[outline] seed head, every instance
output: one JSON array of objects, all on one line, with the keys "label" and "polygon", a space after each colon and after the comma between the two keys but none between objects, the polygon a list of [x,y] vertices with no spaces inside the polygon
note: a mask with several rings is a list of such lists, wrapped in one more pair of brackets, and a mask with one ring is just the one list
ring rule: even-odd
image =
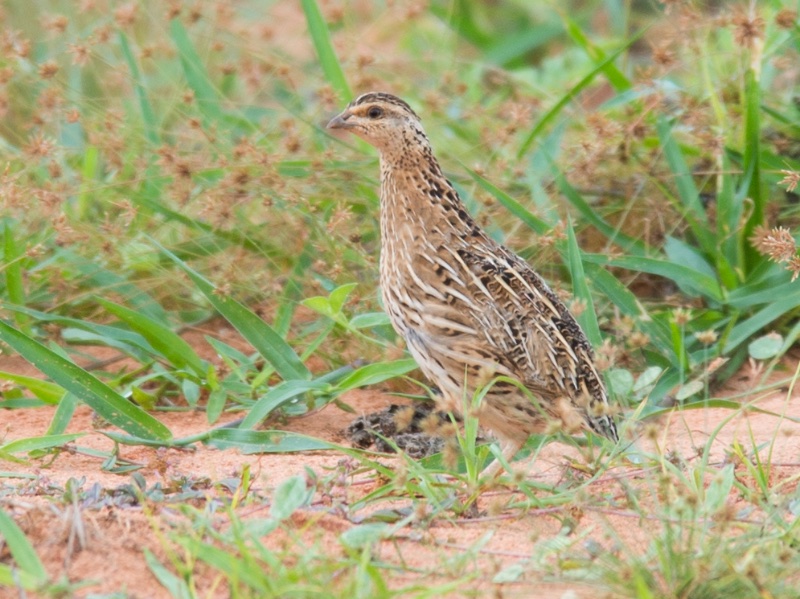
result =
[{"label": "seed head", "polygon": [[764,19],[753,11],[747,12],[743,9],[739,9],[734,14],[731,20],[734,27],[734,38],[737,44],[744,47],[752,49],[758,40],[763,40],[764,35],[765,23]]}]

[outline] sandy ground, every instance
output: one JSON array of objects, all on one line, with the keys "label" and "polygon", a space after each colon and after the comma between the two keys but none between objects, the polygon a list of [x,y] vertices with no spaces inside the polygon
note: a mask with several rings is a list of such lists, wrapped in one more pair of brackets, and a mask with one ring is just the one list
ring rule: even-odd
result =
[{"label": "sandy ground", "polygon": [[[0,464],[0,505],[11,513],[33,544],[53,579],[92,581],[74,596],[124,591],[131,597],[168,597],[144,561],[142,549],[150,549],[163,563],[169,563],[162,533],[180,524],[181,518],[170,505],[113,506],[75,511],[58,499],[62,495],[54,491],[72,478],[81,480],[85,490],[96,483],[103,489],[116,489],[131,482],[130,474],[118,475],[101,470],[102,459],[82,453],[85,448],[109,452],[114,444],[93,426],[91,410],[82,406],[75,414],[68,432],[89,432],[56,457]],[[626,510],[600,509],[576,510],[574,506],[536,509],[525,512],[503,510],[514,490],[492,490],[480,497],[478,518],[436,519],[428,528],[406,528],[376,549],[379,559],[406,567],[391,577],[400,586],[415,583],[442,584],[448,575],[416,574],[414,568],[430,573],[432,563],[452,563],[460,556],[475,553],[459,571],[474,573],[474,582],[464,591],[504,597],[608,597],[589,585],[532,579],[529,575],[514,583],[498,585],[491,582],[496,572],[530,558],[533,546],[558,534],[566,515],[576,521],[574,533],[604,544],[614,540],[634,552],[646,548],[651,523]],[[338,505],[350,505],[377,487],[374,471],[360,473],[356,461],[336,451],[254,455],[199,446],[186,450],[122,446],[119,456],[143,466],[139,471],[149,486],[159,482],[168,489],[178,479],[209,480],[207,498],[192,500],[198,505],[212,498],[231,497],[215,482],[238,478],[247,464],[252,474],[251,501],[239,510],[242,518],[266,516],[272,491],[286,478],[312,469],[320,479],[339,469],[346,480],[339,489]],[[643,451],[653,451],[655,446],[690,465],[699,463],[698,448],[703,448],[718,426],[722,425],[711,446],[711,464],[722,464],[735,439],[747,449],[760,444],[763,459],[771,452],[772,476],[784,478],[797,471],[800,448],[800,426],[791,420],[752,412],[733,416],[731,410],[703,409],[673,413],[650,427],[648,438],[636,442]],[[410,506],[410,498],[402,497],[350,514],[330,508],[331,498],[316,497],[310,506],[297,511],[286,525],[337,555],[342,552],[338,536],[374,509]],[[569,463],[582,460],[576,450],[556,442],[545,447],[535,462],[526,459],[516,464],[529,480],[556,483],[575,473]],[[289,421],[281,428],[346,445],[343,431],[354,416],[332,405],[316,413]],[[4,442],[45,434],[55,409],[49,408],[0,411],[0,440]],[[653,474],[622,460],[589,488],[592,493],[623,497],[622,481],[629,486],[653,486]],[[799,388],[791,399],[786,388],[746,398],[762,409],[800,419]],[[208,430],[204,413],[158,413],[159,419],[178,437]],[[358,390],[342,398],[360,413],[377,411],[398,399],[378,390]],[[732,396],[755,384],[757,374],[744,371],[722,391]],[[15,356],[0,356],[0,369],[32,375],[36,371]],[[199,570],[198,579],[209,587],[198,589],[202,596],[226,596],[219,588],[213,591],[214,577]],[[0,543],[0,561],[9,563],[9,552]],[[398,458],[382,457],[381,463],[396,466]],[[18,593],[0,589],[0,596],[18,597]],[[745,470],[736,468],[739,479],[747,484]],[[728,498],[734,509],[739,498]]]}]

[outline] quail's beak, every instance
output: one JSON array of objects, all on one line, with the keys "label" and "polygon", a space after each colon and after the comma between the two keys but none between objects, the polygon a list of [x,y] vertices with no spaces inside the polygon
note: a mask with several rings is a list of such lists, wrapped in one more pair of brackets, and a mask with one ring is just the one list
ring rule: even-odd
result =
[{"label": "quail's beak", "polygon": [[327,129],[348,129],[354,127],[354,123],[348,121],[352,115],[347,109],[340,114],[333,118],[327,125]]}]

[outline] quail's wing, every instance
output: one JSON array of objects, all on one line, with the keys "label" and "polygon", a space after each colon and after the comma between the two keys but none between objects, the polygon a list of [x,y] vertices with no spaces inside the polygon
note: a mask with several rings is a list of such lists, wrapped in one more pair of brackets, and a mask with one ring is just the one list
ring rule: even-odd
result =
[{"label": "quail's wing", "polygon": [[550,398],[565,397],[583,413],[590,428],[613,439],[617,438],[615,426],[608,414],[608,399],[601,377],[595,367],[592,347],[579,325],[567,308],[546,283],[525,261],[503,247],[496,244],[490,251],[472,250],[462,256],[462,260],[468,265],[480,290],[478,297],[485,297],[484,311],[476,313],[495,346],[500,347],[506,365],[520,381]]}]

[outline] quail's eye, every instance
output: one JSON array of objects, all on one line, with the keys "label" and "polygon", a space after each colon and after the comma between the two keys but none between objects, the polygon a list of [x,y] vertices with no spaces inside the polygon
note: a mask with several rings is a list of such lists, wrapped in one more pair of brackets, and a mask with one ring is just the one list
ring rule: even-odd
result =
[{"label": "quail's eye", "polygon": [[383,114],[383,110],[377,106],[373,106],[368,109],[367,116],[371,119],[375,119],[380,118]]}]

